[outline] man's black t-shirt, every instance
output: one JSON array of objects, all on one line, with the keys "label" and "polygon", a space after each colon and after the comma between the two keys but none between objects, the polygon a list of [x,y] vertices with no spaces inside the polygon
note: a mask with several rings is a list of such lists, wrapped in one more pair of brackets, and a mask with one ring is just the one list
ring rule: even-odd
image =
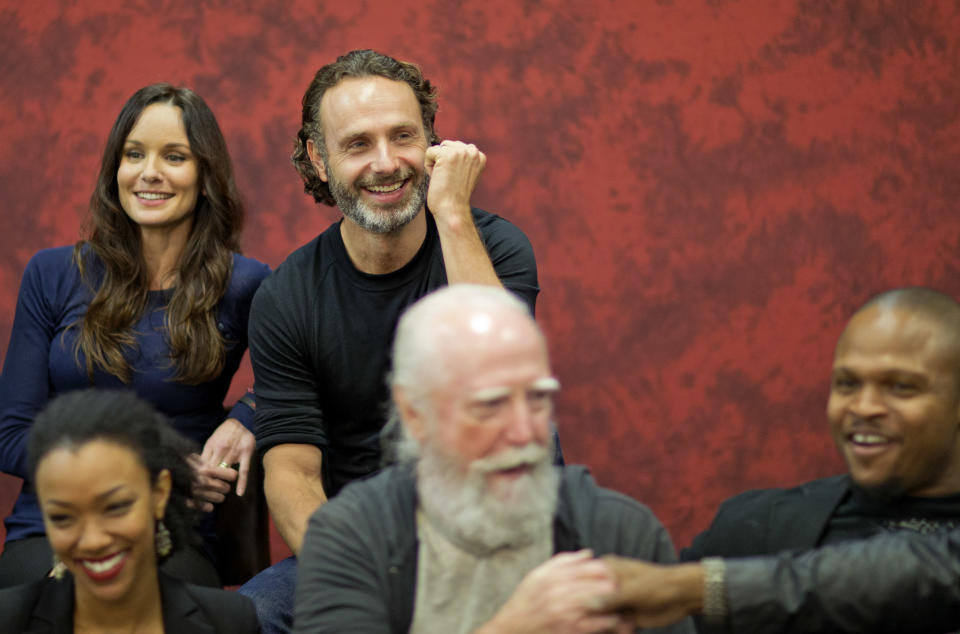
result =
[{"label": "man's black t-shirt", "polygon": [[[354,268],[343,243],[338,222],[289,256],[261,285],[251,307],[249,337],[250,354],[255,374],[257,445],[261,455],[275,445],[288,443],[316,445],[323,452],[324,491],[330,498],[349,482],[377,471],[381,466],[380,432],[388,416],[389,394],[385,378],[390,366],[389,354],[397,321],[406,307],[447,282],[439,237],[432,215],[426,210],[427,232],[423,245],[407,266],[386,275],[368,275]],[[534,309],[538,288],[536,265],[530,242],[518,228],[501,218],[474,207],[472,216],[501,283]]]},{"label": "man's black t-shirt", "polygon": [[903,497],[896,499],[875,499],[853,486],[831,517],[819,546],[853,540],[864,539],[888,532],[906,531],[927,534],[946,532],[960,527],[960,494],[933,498]]}]

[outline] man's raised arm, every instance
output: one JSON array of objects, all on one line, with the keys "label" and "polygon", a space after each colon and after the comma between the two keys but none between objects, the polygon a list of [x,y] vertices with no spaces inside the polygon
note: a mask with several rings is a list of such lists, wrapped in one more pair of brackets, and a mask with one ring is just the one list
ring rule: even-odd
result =
[{"label": "man's raised arm", "polygon": [[425,168],[431,178],[427,196],[427,206],[436,221],[447,277],[449,283],[472,283],[502,286],[474,222],[471,211],[471,196],[486,163],[486,157],[475,145],[449,140],[427,149],[425,156]]}]

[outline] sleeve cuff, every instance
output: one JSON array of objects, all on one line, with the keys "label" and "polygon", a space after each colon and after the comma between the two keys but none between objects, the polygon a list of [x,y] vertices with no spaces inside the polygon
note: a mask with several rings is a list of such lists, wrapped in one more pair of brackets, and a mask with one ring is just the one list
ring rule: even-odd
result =
[{"label": "sleeve cuff", "polygon": [[228,417],[237,419],[242,425],[252,433],[255,433],[255,410],[256,406],[253,392],[248,390],[246,394],[240,398],[230,411]]}]

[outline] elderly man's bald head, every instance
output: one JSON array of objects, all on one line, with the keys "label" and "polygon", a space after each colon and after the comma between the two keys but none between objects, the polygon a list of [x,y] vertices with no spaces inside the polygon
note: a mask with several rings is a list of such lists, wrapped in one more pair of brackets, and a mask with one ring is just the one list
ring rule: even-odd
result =
[{"label": "elderly man's bald head", "polygon": [[436,291],[413,305],[400,319],[394,345],[394,369],[391,382],[395,410],[405,431],[405,440],[398,449],[402,457],[413,457],[428,444],[457,459],[462,468],[477,459],[497,454],[506,449],[529,445],[548,446],[553,393],[559,385],[551,373],[545,339],[524,304],[502,288],[470,285],[455,285]]},{"label": "elderly man's bald head", "polygon": [[524,303],[502,288],[477,285],[462,284],[445,287],[428,295],[407,310],[399,321],[393,347],[393,370],[391,376],[391,388],[401,387],[411,399],[419,399],[425,394],[458,374],[468,370],[471,361],[470,350],[532,339],[542,345],[546,355],[546,344],[542,334]]}]

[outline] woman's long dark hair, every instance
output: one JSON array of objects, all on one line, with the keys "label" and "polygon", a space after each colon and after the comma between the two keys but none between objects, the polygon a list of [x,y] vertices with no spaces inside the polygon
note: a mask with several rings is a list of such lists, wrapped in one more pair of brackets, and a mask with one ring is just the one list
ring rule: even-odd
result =
[{"label": "woman's long dark hair", "polygon": [[146,107],[159,102],[180,108],[191,151],[198,163],[198,183],[200,190],[194,212],[193,226],[175,272],[177,280],[165,312],[166,334],[171,351],[171,360],[177,369],[177,380],[193,385],[217,378],[225,363],[225,344],[217,327],[216,308],[226,291],[232,268],[232,254],[238,251],[244,211],[235,183],[226,143],[212,112],[200,96],[188,89],[161,83],[141,88],[127,101],[112,127],[104,151],[95,191],[91,198],[85,239],[77,243],[73,259],[95,294],[84,317],[78,322],[79,334],[75,352],[85,355],[87,375],[92,385],[94,371],[97,367],[129,383],[131,370],[123,353],[137,346],[133,326],[142,315],[148,300],[148,278],[138,225],[129,218],[119,203],[117,175],[126,138]]},{"label": "woman's long dark hair", "polygon": [[188,456],[196,450],[191,442],[176,432],[165,418],[132,392],[89,389],[66,393],[51,400],[36,418],[31,427],[28,443],[29,472],[35,482],[37,465],[48,453],[61,448],[76,451],[89,442],[103,440],[128,448],[136,454],[140,463],[148,472],[151,485],[156,484],[158,475],[165,469],[170,472],[172,486],[163,521],[170,532],[174,551],[185,544],[198,541],[192,529],[197,504],[192,502],[194,472],[188,462]]}]

